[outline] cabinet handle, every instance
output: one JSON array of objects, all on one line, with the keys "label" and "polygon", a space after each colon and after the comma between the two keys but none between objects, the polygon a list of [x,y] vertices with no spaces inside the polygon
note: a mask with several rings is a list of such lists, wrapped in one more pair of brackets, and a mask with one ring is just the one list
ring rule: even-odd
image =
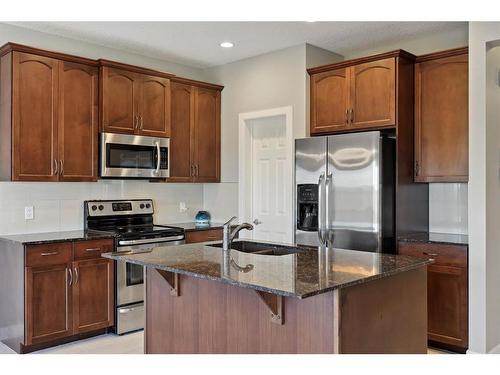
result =
[{"label": "cabinet handle", "polygon": [[143,119],[142,114],[140,117],[139,115],[140,121],[140,128],[142,131],[143,127]]},{"label": "cabinet handle", "polygon": [[354,111],[352,107],[350,110],[350,123],[352,124],[354,120]]},{"label": "cabinet handle", "polygon": [[102,249],[98,248],[88,248],[84,250],[87,252],[92,252],[99,251]]},{"label": "cabinet handle", "polygon": [[74,268],[75,274],[75,279],[74,284],[76,285],[78,282],[79,276],[78,272],[78,268],[76,267]]},{"label": "cabinet handle", "polygon": [[63,175],[64,173],[64,164],[63,160],[60,160],[60,172],[59,170],[60,175]]},{"label": "cabinet handle", "polygon": [[54,164],[54,170],[53,175],[58,175],[58,163],[56,159],[53,160]]},{"label": "cabinet handle", "polygon": [[199,175],[199,166],[197,165],[195,165],[195,176],[198,177]]},{"label": "cabinet handle", "polygon": [[195,175],[194,168],[195,168],[193,164],[191,166],[191,177],[194,177]]},{"label": "cabinet handle", "polygon": [[423,252],[424,255],[432,257],[436,257],[440,254],[435,253]]},{"label": "cabinet handle", "polygon": [[346,109],[345,118],[346,125],[347,124],[349,124],[349,109]]},{"label": "cabinet handle", "polygon": [[71,268],[66,269],[68,270],[69,276],[69,286],[71,286],[73,282],[73,274]]},{"label": "cabinet handle", "polygon": [[42,253],[41,252],[41,256],[50,256],[59,254],[59,252],[55,251],[54,252]]}]

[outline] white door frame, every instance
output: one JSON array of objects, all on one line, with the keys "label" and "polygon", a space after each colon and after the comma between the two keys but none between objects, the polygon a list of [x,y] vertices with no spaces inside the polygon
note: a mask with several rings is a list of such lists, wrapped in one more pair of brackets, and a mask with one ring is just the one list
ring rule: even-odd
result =
[{"label": "white door frame", "polygon": [[[285,186],[287,191],[289,212],[288,222],[287,239],[288,243],[293,243],[294,222],[293,205],[294,148],[293,133],[293,110],[292,106],[286,106],[258,111],[242,113],[239,114],[239,186],[238,191],[239,195],[238,212],[239,222],[250,222],[253,220],[252,215],[252,163],[253,159],[252,154],[252,144],[251,125],[248,121],[262,118],[280,116],[285,116],[286,132],[287,163],[285,170],[285,181],[289,181]],[[251,233],[244,233],[247,231],[240,232],[241,237],[251,237]]]}]

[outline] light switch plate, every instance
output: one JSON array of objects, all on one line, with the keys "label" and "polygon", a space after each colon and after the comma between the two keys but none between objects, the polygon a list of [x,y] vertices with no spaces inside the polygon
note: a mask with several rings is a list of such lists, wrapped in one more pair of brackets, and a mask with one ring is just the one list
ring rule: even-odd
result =
[{"label": "light switch plate", "polygon": [[32,206],[26,206],[25,209],[25,220],[33,220],[34,218],[34,207]]},{"label": "light switch plate", "polygon": [[179,205],[179,212],[182,213],[186,212],[188,210],[185,202],[180,202]]}]

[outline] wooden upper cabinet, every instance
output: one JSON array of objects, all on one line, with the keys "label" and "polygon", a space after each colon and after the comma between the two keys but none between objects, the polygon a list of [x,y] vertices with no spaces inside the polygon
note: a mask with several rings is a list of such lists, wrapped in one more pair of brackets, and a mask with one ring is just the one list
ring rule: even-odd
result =
[{"label": "wooden upper cabinet", "polygon": [[[405,113],[409,95],[403,92],[398,92],[398,67],[405,66],[404,81],[404,87],[413,90],[406,81],[408,75],[413,76],[413,62],[416,57],[402,50],[398,50],[378,55],[340,62],[329,65],[308,69],[310,76],[310,134],[316,135],[389,128],[396,127],[397,109],[397,98],[399,94],[402,99],[400,105]],[[407,65],[411,65],[411,70],[406,69]]]},{"label": "wooden upper cabinet", "polygon": [[159,137],[170,137],[170,80],[152,76],[143,76],[141,84],[141,93],[138,106],[139,120],[139,131],[144,135]]},{"label": "wooden upper cabinet", "polygon": [[97,148],[98,126],[98,71],[97,67],[74,63],[60,61],[59,88],[59,157],[60,161],[59,170],[60,179],[66,181],[97,181],[97,168],[98,152]]},{"label": "wooden upper cabinet", "polygon": [[220,182],[220,128],[221,94],[222,86],[215,85],[176,77],[171,84],[171,116],[170,171],[169,182]]},{"label": "wooden upper cabinet", "polygon": [[102,123],[102,128],[104,132],[131,134],[135,133],[138,126],[138,107],[140,84],[140,79],[135,73],[120,69],[103,66],[101,71],[102,89],[101,101]]},{"label": "wooden upper cabinet", "polygon": [[395,58],[387,59],[356,65],[351,68],[350,105],[350,121],[352,127],[361,128],[377,128],[395,125],[395,94],[396,90],[395,81]]},{"label": "wooden upper cabinet", "polygon": [[56,170],[58,163],[57,149],[58,141],[57,111],[58,99],[58,60],[26,53],[14,52],[12,58],[12,143],[12,180],[57,181],[58,177]]},{"label": "wooden upper cabinet", "polygon": [[349,68],[340,69],[321,73],[313,75],[310,82],[311,86],[311,133],[315,134],[324,133],[329,133],[345,129],[348,125],[349,91]]},{"label": "wooden upper cabinet", "polygon": [[466,48],[457,49],[419,57],[415,69],[415,182],[468,182],[468,54]]},{"label": "wooden upper cabinet", "polygon": [[169,181],[174,182],[191,182],[194,174],[193,170],[194,160],[191,143],[194,143],[194,87],[190,85],[177,82],[171,82],[171,129],[170,152],[170,176]]},{"label": "wooden upper cabinet", "polygon": [[195,142],[194,147],[195,169],[195,182],[216,182],[220,181],[220,91],[199,87],[196,88],[195,105]]}]

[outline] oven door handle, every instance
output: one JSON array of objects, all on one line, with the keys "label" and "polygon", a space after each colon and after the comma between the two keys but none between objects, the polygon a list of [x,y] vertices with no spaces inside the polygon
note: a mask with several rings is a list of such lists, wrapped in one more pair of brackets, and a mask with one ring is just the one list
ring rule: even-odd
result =
[{"label": "oven door handle", "polygon": [[147,239],[127,240],[120,240],[118,243],[119,246],[134,245],[153,243],[171,241],[177,241],[184,240],[184,235],[181,235],[177,236],[168,237],[152,238]]},{"label": "oven door handle", "polygon": [[154,172],[155,175],[158,176],[160,170],[161,164],[161,153],[160,142],[158,141],[155,142],[157,153],[157,163],[156,168]]}]

